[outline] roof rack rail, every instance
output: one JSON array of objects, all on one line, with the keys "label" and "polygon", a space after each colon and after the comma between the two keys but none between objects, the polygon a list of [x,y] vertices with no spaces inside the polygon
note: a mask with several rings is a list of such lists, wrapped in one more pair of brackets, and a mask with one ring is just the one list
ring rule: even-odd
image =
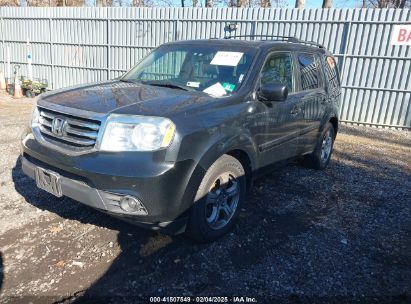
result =
[{"label": "roof rack rail", "polygon": [[290,36],[267,35],[230,35],[228,36],[224,36],[223,39],[247,38],[266,38],[263,40],[267,40],[271,38],[274,38],[273,40],[283,41],[293,43],[301,43],[314,46],[321,48],[324,48],[324,46],[318,43],[311,41],[300,40],[300,39]]}]

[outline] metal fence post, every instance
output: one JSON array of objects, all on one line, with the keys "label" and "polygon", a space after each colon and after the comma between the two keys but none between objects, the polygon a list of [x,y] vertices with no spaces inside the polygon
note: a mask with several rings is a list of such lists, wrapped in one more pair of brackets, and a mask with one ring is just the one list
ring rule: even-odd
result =
[{"label": "metal fence post", "polygon": [[179,20],[177,20],[179,19],[175,20],[175,23],[174,28],[175,26],[174,35],[174,41],[180,40],[178,38],[180,37],[178,37],[179,35],[178,28]]},{"label": "metal fence post", "polygon": [[50,51],[50,55],[51,73],[51,89],[54,89],[55,85],[55,81],[54,64],[53,55],[54,49],[53,36],[52,29],[53,23],[52,18],[49,18],[49,37]]},{"label": "metal fence post", "polygon": [[106,40],[107,46],[107,79],[108,81],[111,77],[111,58],[110,54],[111,50],[111,43],[110,26],[111,26],[110,17],[107,17],[106,23],[107,27],[107,36]]},{"label": "metal fence post", "polygon": [[[343,54],[343,61],[341,71],[342,80],[345,82],[345,69],[347,54],[348,48],[348,44],[350,40],[351,33],[352,23],[351,21],[348,21],[348,27],[347,34],[345,38],[345,42]],[[343,85],[346,85],[346,83],[343,83]]]},{"label": "metal fence post", "polygon": [[0,8],[0,13],[1,25],[2,45],[1,56],[1,60],[3,63],[3,72],[5,73],[6,66],[5,43],[5,32],[4,25],[3,10],[4,9]]},{"label": "metal fence post", "polygon": [[253,40],[255,40],[257,32],[257,30],[258,20],[255,20],[253,26],[254,24],[253,33]]}]

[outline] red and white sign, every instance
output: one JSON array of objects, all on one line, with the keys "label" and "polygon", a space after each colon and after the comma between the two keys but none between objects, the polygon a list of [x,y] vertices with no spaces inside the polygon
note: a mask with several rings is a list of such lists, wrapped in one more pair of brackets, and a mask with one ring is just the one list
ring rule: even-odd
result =
[{"label": "red and white sign", "polygon": [[411,25],[394,25],[391,42],[392,45],[406,45],[410,46],[411,44]]}]

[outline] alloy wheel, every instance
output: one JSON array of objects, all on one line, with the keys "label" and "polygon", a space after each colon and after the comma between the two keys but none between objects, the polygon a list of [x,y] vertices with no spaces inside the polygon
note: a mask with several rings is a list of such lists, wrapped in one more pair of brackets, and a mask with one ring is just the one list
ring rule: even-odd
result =
[{"label": "alloy wheel", "polygon": [[332,147],[332,137],[331,132],[329,129],[324,136],[322,143],[321,150],[321,158],[322,162],[326,162],[330,156]]},{"label": "alloy wheel", "polygon": [[239,183],[231,173],[225,172],[216,179],[206,197],[206,220],[208,225],[213,229],[220,229],[226,226],[234,215],[237,208],[240,196],[240,189]]}]

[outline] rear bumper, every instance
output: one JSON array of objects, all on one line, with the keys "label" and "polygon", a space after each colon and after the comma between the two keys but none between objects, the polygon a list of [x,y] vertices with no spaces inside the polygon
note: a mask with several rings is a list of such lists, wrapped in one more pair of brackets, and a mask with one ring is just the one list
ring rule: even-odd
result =
[{"label": "rear bumper", "polygon": [[[192,181],[195,167],[194,162],[188,160],[171,164],[162,162],[144,155],[106,154],[95,153],[93,154],[69,157],[42,145],[29,135],[22,141],[22,169],[25,174],[34,179],[36,167],[40,167],[58,173],[60,177],[62,194],[84,204],[131,223],[153,229],[167,230],[171,233],[176,233],[184,230],[188,212],[192,202],[192,198],[195,191]],[[148,215],[138,215],[120,209],[120,199],[126,195],[134,196],[139,199],[147,210]]]}]

